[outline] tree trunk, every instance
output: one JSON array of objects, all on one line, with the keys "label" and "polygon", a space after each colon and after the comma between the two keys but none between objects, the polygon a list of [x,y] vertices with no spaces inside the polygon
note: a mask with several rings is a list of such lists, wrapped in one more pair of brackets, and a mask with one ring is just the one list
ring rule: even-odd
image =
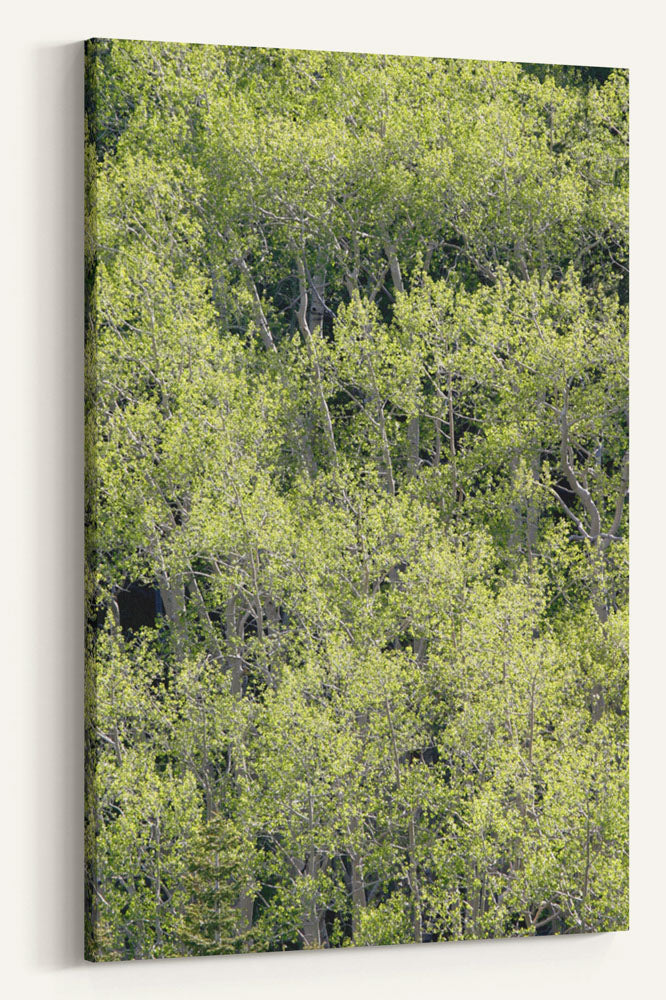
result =
[{"label": "tree trunk", "polygon": [[408,469],[411,476],[415,475],[418,470],[419,464],[420,442],[420,426],[418,415],[409,419],[407,429],[408,451]]},{"label": "tree trunk", "polygon": [[182,661],[185,653],[187,631],[185,617],[185,592],[183,583],[172,583],[167,575],[166,571],[159,571],[157,575],[160,595],[166,616],[171,626],[174,639],[174,654],[177,662]]},{"label": "tree trunk", "polygon": [[244,629],[242,622],[237,616],[237,598],[235,594],[228,599],[225,610],[225,629],[229,652],[227,656],[227,663],[231,676],[231,689],[233,694],[238,695],[242,693],[242,659],[239,653],[240,643],[242,642]]},{"label": "tree trunk", "polygon": [[[352,850],[350,854],[351,876],[352,916],[352,936],[355,941],[360,931],[360,914],[367,904],[361,857],[358,851]],[[359,825],[357,816],[350,821],[350,833],[353,838]]]}]

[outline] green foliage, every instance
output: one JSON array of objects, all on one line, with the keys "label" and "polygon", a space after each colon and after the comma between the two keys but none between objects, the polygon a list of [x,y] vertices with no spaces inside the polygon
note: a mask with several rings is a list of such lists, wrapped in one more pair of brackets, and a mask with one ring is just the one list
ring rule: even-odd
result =
[{"label": "green foliage", "polygon": [[618,929],[627,924],[627,475],[627,76],[624,71],[99,40],[87,49],[88,511],[88,955],[102,960]]}]

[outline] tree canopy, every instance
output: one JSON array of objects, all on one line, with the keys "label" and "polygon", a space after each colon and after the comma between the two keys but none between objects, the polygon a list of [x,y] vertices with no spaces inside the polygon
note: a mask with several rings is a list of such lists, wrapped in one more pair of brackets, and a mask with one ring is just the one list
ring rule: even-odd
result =
[{"label": "tree canopy", "polygon": [[87,814],[87,956],[103,960],[609,930],[626,927],[628,917],[627,616],[628,370],[628,74],[622,70],[124,41],[95,40],[87,47]]}]

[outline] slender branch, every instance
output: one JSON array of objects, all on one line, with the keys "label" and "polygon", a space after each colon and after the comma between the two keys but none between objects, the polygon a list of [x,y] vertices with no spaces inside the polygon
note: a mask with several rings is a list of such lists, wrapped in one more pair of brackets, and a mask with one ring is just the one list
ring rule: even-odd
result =
[{"label": "slender branch", "polygon": [[337,451],[331,417],[324,391],[320,365],[316,354],[313,336],[307,321],[308,300],[305,268],[303,260],[299,258],[297,263],[300,297],[300,302],[298,312],[298,319],[299,327],[306,343],[315,374],[318,396],[323,418],[326,435],[333,460],[337,465]]},{"label": "slender branch", "polygon": [[591,541],[591,538],[580,519],[568,506],[557,491],[551,485],[547,485],[536,481],[536,485],[546,489],[550,492],[559,503],[567,515],[576,525],[581,533],[581,537]]},{"label": "slender branch", "polygon": [[617,537],[619,533],[626,497],[628,493],[629,481],[629,451],[627,450],[624,455],[622,469],[619,494],[617,498],[614,517],[609,535]]},{"label": "slender branch", "polygon": [[384,247],[389,265],[391,275],[395,289],[401,293],[405,292],[402,276],[395,248],[386,235],[384,242]]},{"label": "slender branch", "polygon": [[255,317],[265,348],[272,352],[276,352],[276,346],[262,306],[256,285],[253,279],[249,268],[244,258],[240,257],[237,261],[239,267],[244,277],[248,290],[253,298]]},{"label": "slender branch", "polygon": [[590,493],[579,481],[573,467],[573,454],[569,439],[568,406],[568,388],[565,388],[564,404],[560,413],[560,455],[562,470],[565,475],[573,493],[578,497],[589,518],[590,525],[586,535],[592,540],[596,540],[601,533],[601,522],[599,512]]}]

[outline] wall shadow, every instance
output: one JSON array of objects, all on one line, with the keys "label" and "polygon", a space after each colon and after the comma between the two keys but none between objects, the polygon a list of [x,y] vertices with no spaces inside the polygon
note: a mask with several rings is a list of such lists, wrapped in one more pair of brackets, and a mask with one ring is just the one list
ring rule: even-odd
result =
[{"label": "wall shadow", "polygon": [[32,581],[32,593],[21,598],[32,603],[31,662],[39,665],[30,672],[29,767],[35,781],[25,796],[29,806],[27,852],[34,862],[23,878],[31,924],[27,931],[31,963],[42,969],[68,968],[83,963],[83,109],[83,42],[34,48],[29,52],[28,87],[23,106],[34,124],[29,153],[32,210],[27,218],[29,265],[35,296],[25,305],[31,335],[31,378],[34,389],[30,430],[31,479],[36,486],[27,515],[36,535],[27,554]]}]

